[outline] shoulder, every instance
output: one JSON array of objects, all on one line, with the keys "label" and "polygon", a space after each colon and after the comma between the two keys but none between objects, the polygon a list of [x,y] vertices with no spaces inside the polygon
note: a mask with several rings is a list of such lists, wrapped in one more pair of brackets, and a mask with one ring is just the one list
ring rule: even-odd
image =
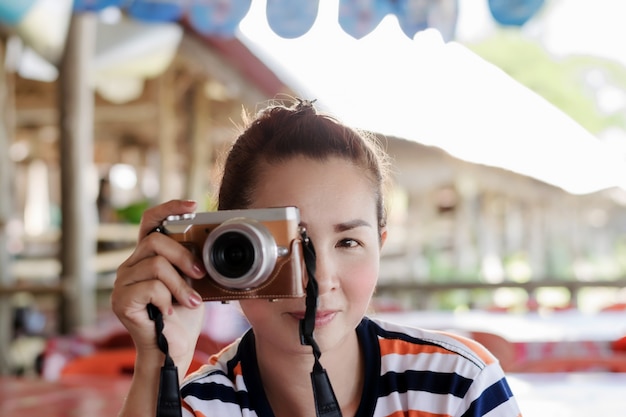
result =
[{"label": "shoulder", "polygon": [[192,410],[210,410],[218,415],[240,415],[242,407],[246,407],[242,402],[246,399],[239,393],[247,391],[242,377],[240,351],[241,338],[210,358],[209,362],[187,376],[181,385],[180,389],[185,415],[195,415]]},{"label": "shoulder", "polygon": [[466,362],[468,366],[473,367],[480,370],[498,360],[483,346],[475,341],[463,336],[447,332],[430,330],[398,324],[377,319],[369,319],[369,326],[376,335],[381,351],[381,358],[388,355],[401,356],[410,356],[419,354],[425,356],[431,355],[440,356],[451,361]]},{"label": "shoulder", "polygon": [[411,410],[422,410],[427,407],[442,414],[454,415],[482,416],[488,413],[494,416],[517,416],[519,411],[497,359],[482,345],[466,337],[447,332],[429,330],[402,325],[376,319],[370,319],[363,323],[371,337],[376,337],[380,351],[380,375],[381,381],[378,407],[384,416],[397,411],[396,406],[383,400],[395,396],[404,396],[410,391],[412,400],[407,403]]}]

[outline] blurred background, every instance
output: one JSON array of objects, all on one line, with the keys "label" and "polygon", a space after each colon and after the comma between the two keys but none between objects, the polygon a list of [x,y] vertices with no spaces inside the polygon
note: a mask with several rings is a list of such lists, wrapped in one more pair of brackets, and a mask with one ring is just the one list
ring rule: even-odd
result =
[{"label": "blurred background", "polygon": [[[626,388],[626,380],[563,379],[565,374],[593,371],[613,375],[625,372],[626,290],[626,53],[624,47],[626,6],[619,0],[421,0],[392,1],[182,0],[0,0],[0,346],[2,375],[28,375],[52,382],[74,373],[74,362],[104,350],[133,348],[110,309],[109,297],[117,266],[132,252],[143,209],[175,197],[197,199],[204,211],[213,209],[215,162],[236,135],[243,108],[252,112],[271,100],[292,97],[317,100],[316,106],[351,125],[378,134],[392,158],[393,184],[389,191],[389,239],[384,249],[379,284],[371,314],[410,324],[465,333],[486,344],[499,358],[532,415],[587,415],[571,398],[559,402],[542,384],[576,386],[588,393],[602,392],[620,402],[612,387]],[[210,304],[207,315],[204,353],[210,353],[237,337],[247,326],[234,305]],[[125,357],[113,373],[132,373],[132,358]],[[547,379],[523,379],[528,370],[552,375]],[[0,410],[16,413],[20,404],[6,402]]]}]

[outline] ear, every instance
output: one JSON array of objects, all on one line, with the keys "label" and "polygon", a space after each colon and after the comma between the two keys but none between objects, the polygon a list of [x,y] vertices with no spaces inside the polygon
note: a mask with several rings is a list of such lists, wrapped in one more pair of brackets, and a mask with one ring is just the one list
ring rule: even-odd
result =
[{"label": "ear", "polygon": [[387,237],[387,228],[386,226],[380,229],[380,248],[382,249]]}]

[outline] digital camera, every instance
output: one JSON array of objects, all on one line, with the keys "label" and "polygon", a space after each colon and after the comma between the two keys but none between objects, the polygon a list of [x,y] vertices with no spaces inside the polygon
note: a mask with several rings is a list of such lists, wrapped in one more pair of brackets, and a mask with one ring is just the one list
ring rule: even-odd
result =
[{"label": "digital camera", "polygon": [[274,299],[304,297],[306,271],[303,254],[299,210],[295,207],[272,208],[218,211],[169,216],[161,225],[161,231],[181,243],[201,259],[207,274],[201,279],[184,278],[200,294],[205,301],[221,301],[256,298]]}]

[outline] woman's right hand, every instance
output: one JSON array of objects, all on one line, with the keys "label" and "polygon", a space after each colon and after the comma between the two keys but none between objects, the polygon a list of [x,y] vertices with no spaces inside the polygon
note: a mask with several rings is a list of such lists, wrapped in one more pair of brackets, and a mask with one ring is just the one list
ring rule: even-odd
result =
[{"label": "woman's right hand", "polygon": [[205,275],[204,268],[191,252],[178,242],[162,233],[151,233],[168,215],[192,213],[198,205],[193,201],[173,200],[144,211],[141,222],[137,246],[128,259],[118,268],[111,299],[113,311],[130,333],[136,346],[138,359],[146,357],[162,357],[156,342],[154,322],[148,317],[147,306],[150,302],[162,311],[164,322],[164,336],[168,339],[169,353],[181,372],[185,371],[191,361],[202,323],[204,309],[202,299],[187,283],[181,276],[181,273],[189,277],[199,279]]}]

